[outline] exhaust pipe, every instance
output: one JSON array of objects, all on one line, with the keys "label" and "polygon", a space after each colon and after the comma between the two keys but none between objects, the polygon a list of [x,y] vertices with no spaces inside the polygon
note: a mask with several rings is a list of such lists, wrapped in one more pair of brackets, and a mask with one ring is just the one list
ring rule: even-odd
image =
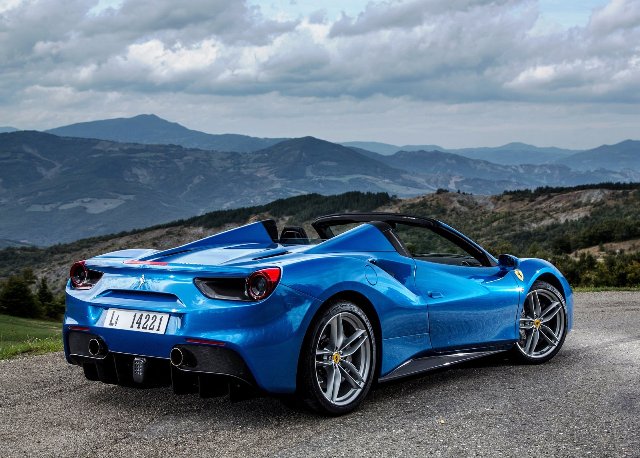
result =
[{"label": "exhaust pipe", "polygon": [[95,338],[93,338],[89,340],[88,347],[88,351],[91,356],[95,357],[102,356],[104,353],[105,348],[101,341]]},{"label": "exhaust pipe", "polygon": [[196,362],[195,358],[192,353],[187,350],[183,348],[178,347],[174,347],[170,353],[170,361],[173,366],[178,367],[196,367]]},{"label": "exhaust pipe", "polygon": [[177,367],[181,366],[183,364],[184,360],[184,355],[181,349],[177,347],[175,347],[171,350],[170,355],[170,360],[171,364]]}]

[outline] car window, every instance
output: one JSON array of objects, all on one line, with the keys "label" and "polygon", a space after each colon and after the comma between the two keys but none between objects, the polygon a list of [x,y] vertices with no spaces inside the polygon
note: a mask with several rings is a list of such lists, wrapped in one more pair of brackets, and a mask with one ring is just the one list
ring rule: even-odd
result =
[{"label": "car window", "polygon": [[412,226],[401,224],[395,224],[394,232],[399,239],[414,258],[437,263],[465,266],[482,266],[482,263],[472,254],[448,239],[434,232],[430,228]]}]

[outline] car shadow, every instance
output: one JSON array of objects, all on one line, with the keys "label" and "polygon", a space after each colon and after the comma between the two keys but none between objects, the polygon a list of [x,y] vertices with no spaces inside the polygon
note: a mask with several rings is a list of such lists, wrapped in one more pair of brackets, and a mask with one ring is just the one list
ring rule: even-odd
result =
[{"label": "car shadow", "polygon": [[[102,384],[96,385],[92,382],[92,389],[85,393],[90,403],[103,405],[157,419],[150,423],[151,435],[163,430],[163,418],[171,424],[172,431],[179,432],[182,428],[188,431],[192,421],[214,421],[219,425],[236,425],[240,417],[245,427],[272,425],[276,422],[315,422],[327,418],[290,403],[285,404],[276,396],[263,396],[237,402],[232,402],[228,396],[212,398],[201,398],[196,394],[176,395],[167,387],[144,389]],[[452,367],[436,369],[426,372],[375,385],[364,404],[365,410],[368,403],[394,402],[398,397],[407,396],[436,387],[444,388],[472,375],[476,375],[489,368],[518,366],[501,354],[497,354],[458,364]]]}]

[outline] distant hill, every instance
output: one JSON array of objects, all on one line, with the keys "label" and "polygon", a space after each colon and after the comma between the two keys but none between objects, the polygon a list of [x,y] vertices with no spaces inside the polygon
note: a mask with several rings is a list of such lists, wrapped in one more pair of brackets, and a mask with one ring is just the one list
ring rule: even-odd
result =
[{"label": "distant hill", "polygon": [[16,128],[8,126],[0,126],[0,133],[5,133],[19,131]]},{"label": "distant hill", "polygon": [[10,247],[28,247],[33,245],[19,241],[7,239],[0,239],[0,249]]},{"label": "distant hill", "polygon": [[496,147],[481,147],[454,149],[448,149],[435,145],[409,145],[399,146],[390,144],[373,142],[346,142],[341,145],[367,150],[381,155],[390,156],[399,151],[436,151],[452,153],[472,159],[481,160],[503,165],[538,164],[550,163],[577,153],[579,151],[552,147],[539,147],[522,143],[511,143]]},{"label": "distant hill", "polygon": [[590,150],[579,152],[556,161],[559,164],[565,164],[577,170],[591,170],[604,169],[620,171],[629,169],[634,170],[640,170],[640,141],[628,140],[612,145],[604,145]]},{"label": "distant hill", "polygon": [[560,158],[567,157],[577,152],[575,150],[571,150],[553,147],[539,147],[522,143],[511,143],[497,147],[483,147],[446,150],[449,152],[464,156],[469,158],[482,160],[505,165],[534,164],[544,164],[554,162]]},{"label": "distant hill", "polygon": [[234,134],[211,134],[189,129],[177,123],[167,121],[152,114],[148,114],[127,118],[120,118],[78,123],[51,129],[45,132],[60,136],[83,138],[91,138],[130,143],[155,144],[172,144],[190,148],[221,151],[248,152],[263,149],[285,139],[279,138],[260,138]]},{"label": "distant hill", "polygon": [[445,149],[437,145],[411,145],[399,146],[391,144],[377,142],[355,141],[347,142],[340,143],[341,145],[351,147],[367,150],[378,154],[387,155],[391,155],[402,150],[408,151],[419,150],[435,150],[446,151]]},{"label": "distant hill", "polygon": [[601,170],[597,172],[585,171],[575,171],[564,165],[558,164],[538,164],[508,165],[498,164],[483,160],[473,159],[453,153],[437,151],[401,151],[389,156],[380,157],[382,161],[389,165],[411,172],[420,174],[450,177],[450,182],[444,188],[484,194],[496,194],[491,190],[499,187],[503,190],[523,188],[533,188],[543,185],[550,185],[554,186],[561,182],[565,186],[570,186],[607,181],[615,182],[620,181],[640,180],[640,168],[637,172],[624,174],[619,172]]},{"label": "distant hill", "polygon": [[356,148],[366,150],[375,153],[383,155],[390,155],[400,150],[399,146],[390,144],[377,142],[359,141],[353,141],[349,142],[341,142],[340,144],[344,146]]}]

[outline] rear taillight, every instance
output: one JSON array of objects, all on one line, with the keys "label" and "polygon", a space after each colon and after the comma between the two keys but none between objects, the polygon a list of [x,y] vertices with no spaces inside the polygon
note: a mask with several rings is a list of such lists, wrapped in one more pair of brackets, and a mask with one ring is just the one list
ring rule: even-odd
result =
[{"label": "rear taillight", "polygon": [[103,274],[100,272],[87,268],[84,261],[77,261],[72,266],[70,270],[70,280],[73,287],[77,289],[90,289],[99,281]]},{"label": "rear taillight", "polygon": [[275,288],[280,278],[280,268],[267,268],[252,273],[247,279],[246,289],[249,297],[254,300],[261,300],[269,296]]},{"label": "rear taillight", "polygon": [[196,278],[194,281],[199,290],[206,296],[213,299],[244,301],[256,301],[264,299],[270,295],[275,289],[281,277],[281,271],[278,267],[262,269],[254,272],[245,278],[238,277],[232,278]]}]

